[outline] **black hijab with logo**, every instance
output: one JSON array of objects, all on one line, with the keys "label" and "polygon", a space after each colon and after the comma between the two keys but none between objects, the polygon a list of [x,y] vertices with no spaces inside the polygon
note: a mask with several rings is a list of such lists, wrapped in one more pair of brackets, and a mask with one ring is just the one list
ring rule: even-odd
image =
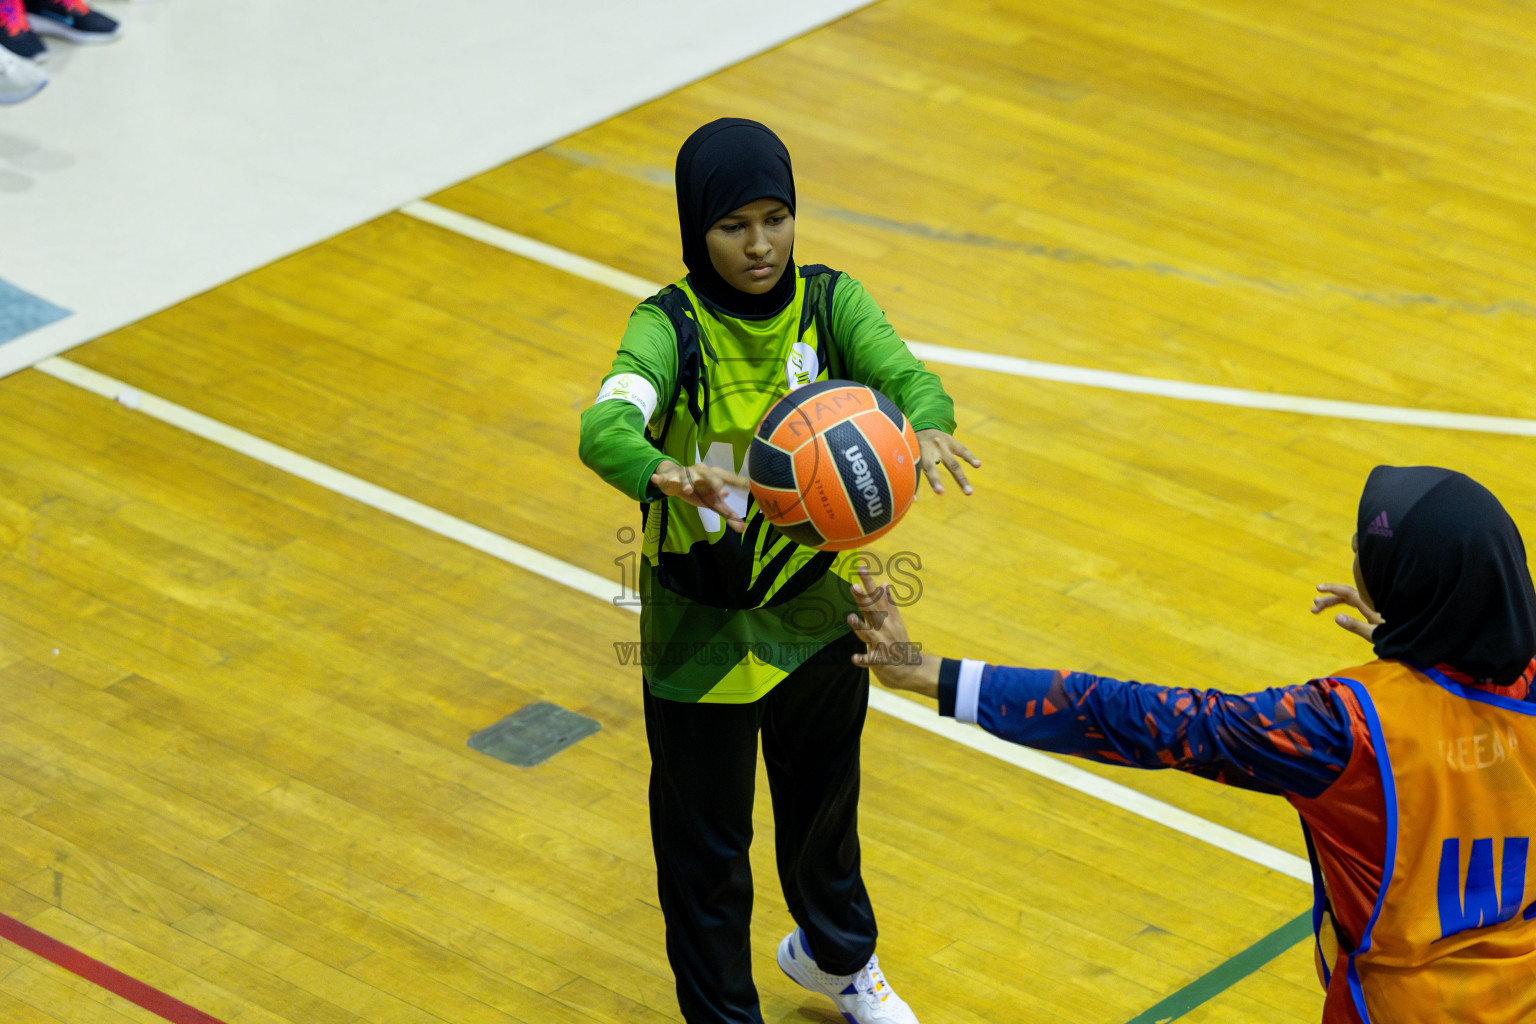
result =
[{"label": "black hijab with logo", "polygon": [[1521,536],[1505,509],[1489,491],[1463,474],[1440,468],[1377,466],[1368,477],[1358,509],[1357,528],[1361,574],[1370,598],[1385,621],[1372,634],[1376,655],[1424,666],[1448,665],[1480,683],[1504,687],[1518,679],[1536,654],[1536,598]]},{"label": "black hijab with logo", "polygon": [[738,118],[721,118],[699,128],[683,143],[676,162],[676,191],[684,262],[689,271],[687,280],[696,293],[722,312],[738,318],[763,319],[779,313],[794,295],[796,278],[792,252],[785,255],[786,269],[773,289],[760,295],[744,292],[727,283],[716,271],[708,253],[704,234],[723,216],[753,201],[766,198],[783,201],[793,215],[796,203],[790,155],[775,133],[759,122]]}]

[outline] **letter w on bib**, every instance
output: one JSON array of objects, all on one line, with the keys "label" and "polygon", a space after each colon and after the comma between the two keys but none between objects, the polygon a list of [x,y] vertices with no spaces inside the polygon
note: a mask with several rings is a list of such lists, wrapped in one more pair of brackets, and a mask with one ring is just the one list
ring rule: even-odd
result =
[{"label": "letter w on bib", "polygon": [[[1502,849],[1502,867],[1496,884],[1493,838],[1480,838],[1472,841],[1465,874],[1461,873],[1461,840],[1452,837],[1443,841],[1438,876],[1437,893],[1442,939],[1466,930],[1486,927],[1510,920],[1519,912],[1525,884],[1529,837],[1504,838]],[[1536,916],[1536,902],[1524,914],[1526,920]]]}]

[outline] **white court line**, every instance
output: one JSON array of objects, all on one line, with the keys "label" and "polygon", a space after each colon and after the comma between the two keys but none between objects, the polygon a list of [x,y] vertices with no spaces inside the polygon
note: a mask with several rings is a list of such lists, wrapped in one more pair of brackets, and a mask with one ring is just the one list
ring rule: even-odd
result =
[{"label": "white court line", "polygon": [[536,240],[506,230],[483,221],[428,202],[416,201],[399,208],[401,212],[451,231],[585,279],[640,299],[646,298],[656,293],[660,288],[640,278]]},{"label": "white court line", "polygon": [[[35,364],[35,369],[280,470],[613,605],[614,582],[400,495],[64,359],[56,356]],[[992,756],[1298,880],[1311,883],[1308,861],[1038,752],[1004,742],[975,727],[963,725],[872,685],[870,705],[889,715]]]},{"label": "white court line", "polygon": [[934,711],[871,684],[870,705],[884,713],[1105,802],[1290,877],[1311,884],[1312,876],[1308,861],[1166,803],[1035,750],[1005,741],[976,727],[938,716]]},{"label": "white court line", "polygon": [[613,582],[410,499],[165,400],[60,357],[52,357],[35,364],[33,368],[251,458],[514,565],[606,601],[615,596]]},{"label": "white court line", "polygon": [[[920,358],[928,362],[982,369],[1021,377],[1214,404],[1334,418],[1467,431],[1536,437],[1536,420],[1417,409],[1298,396],[1178,381],[1025,359],[908,340],[908,347]],[[637,298],[647,298],[663,287],[549,245],[422,200],[402,206],[401,212],[507,251],[589,280]]]}]

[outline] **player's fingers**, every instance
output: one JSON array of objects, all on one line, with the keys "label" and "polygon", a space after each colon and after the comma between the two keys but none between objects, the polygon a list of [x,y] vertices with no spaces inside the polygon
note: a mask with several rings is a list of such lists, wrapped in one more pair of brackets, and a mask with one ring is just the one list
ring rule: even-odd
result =
[{"label": "player's fingers", "polygon": [[860,564],[858,574],[860,582],[852,587],[856,602],[861,609],[874,608],[877,588],[873,585],[866,565]]},{"label": "player's fingers", "polygon": [[944,487],[934,459],[924,456],[921,465],[922,471],[933,492],[937,494],[944,494]]},{"label": "player's fingers", "polygon": [[883,647],[879,642],[878,632],[856,614],[850,613],[847,619],[848,624],[853,630],[858,639],[869,645],[869,651],[864,654],[865,660],[860,664],[869,664],[873,663],[870,659],[874,657],[874,653],[879,651]]},{"label": "player's fingers", "polygon": [[730,524],[736,532],[742,532],[745,527],[744,522],[735,510],[724,500],[725,492],[717,491],[709,495],[708,506]]},{"label": "player's fingers", "polygon": [[851,587],[854,592],[854,603],[862,608],[866,608],[874,602],[874,588],[869,581],[869,571],[860,564],[859,571],[859,581]]},{"label": "player's fingers", "polygon": [[708,476],[698,475],[693,478],[694,492],[701,503],[728,518],[734,518],[737,514],[729,508],[725,501],[731,492],[721,482]]},{"label": "player's fingers", "polygon": [[1331,603],[1344,603],[1364,613],[1367,611],[1365,604],[1354,587],[1344,584],[1323,583],[1317,586],[1318,592],[1323,596],[1313,599],[1317,601],[1327,601]]},{"label": "player's fingers", "polygon": [[945,465],[962,489],[962,493],[969,495],[973,493],[973,489],[968,480],[961,463],[958,459],[951,456],[945,460]]},{"label": "player's fingers", "polygon": [[745,489],[750,486],[750,480],[745,476],[727,468],[701,463],[690,468],[691,477],[696,483],[717,489],[732,488]]},{"label": "player's fingers", "polygon": [[861,583],[851,587],[860,613],[850,613],[848,617],[849,624],[871,636],[878,634],[887,622],[891,621],[891,612],[893,607],[890,603],[888,585],[871,586],[867,573],[861,572]]},{"label": "player's fingers", "polygon": [[676,488],[681,483],[681,467],[677,463],[664,459],[650,477],[650,482],[668,494],[677,494]]},{"label": "player's fingers", "polygon": [[1370,640],[1375,627],[1344,613],[1339,613],[1335,618],[1335,622],[1342,628],[1364,639]]},{"label": "player's fingers", "polygon": [[981,464],[979,459],[969,450],[967,446],[950,435],[946,435],[940,443],[946,452],[965,461],[974,467],[979,468]]}]

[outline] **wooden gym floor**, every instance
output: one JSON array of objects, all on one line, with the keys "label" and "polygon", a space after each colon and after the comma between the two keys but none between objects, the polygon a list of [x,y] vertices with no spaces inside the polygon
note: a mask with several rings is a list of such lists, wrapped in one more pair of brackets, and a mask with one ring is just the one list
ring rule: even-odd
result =
[{"label": "wooden gym floor", "polygon": [[[577,417],[598,389],[634,296],[405,214],[394,212],[0,383],[0,912],[230,1024],[663,1022],[676,1020],[645,817],[646,754],[637,673],[615,655],[637,625],[618,597],[635,510],[575,460]],[[1499,495],[1529,537],[1536,528],[1529,389],[1535,367],[1533,29],[1519,7],[1483,1],[1332,4],[884,0],[838,23],[431,197],[428,202],[659,285],[680,274],[670,171],[678,143],[698,124],[726,113],[765,120],[792,149],[800,198],[797,257],[851,271],[911,341],[1016,360],[931,361],[957,402],[960,436],[984,461],[973,498],[926,496],[876,554],[920,557],[914,634],[937,652],[1236,691],[1296,682],[1368,659],[1366,646],[1307,611],[1315,583],[1348,579],[1355,500],[1373,464],[1439,464],[1467,471]],[[1321,1002],[1305,942],[1246,976],[1224,964],[1307,911],[1311,889],[1295,877],[887,714],[872,711],[865,739],[864,851],[888,975],[925,1022],[1126,1024],[1202,976],[1226,979],[1181,1021],[1316,1021]],[[28,1024],[162,1020],[14,943],[0,943],[0,1019]],[[1176,775],[1087,770],[1294,856],[1304,851],[1287,805]],[[773,945],[791,925],[776,889],[766,788],[758,810],[754,944],[765,1019],[773,1024],[836,1019],[776,971]],[[534,768],[514,768],[466,747],[469,735],[538,700],[597,719],[602,731]],[[1244,392],[1511,419],[1424,426],[1356,418],[1352,406],[1244,408]],[[301,480],[246,434],[348,475]],[[206,417],[204,437],[163,421],[163,400]],[[435,510],[474,544],[417,525],[419,505]],[[1038,363],[1087,369],[1089,384],[1061,382]],[[1179,398],[1180,383],[1238,390]]]}]

